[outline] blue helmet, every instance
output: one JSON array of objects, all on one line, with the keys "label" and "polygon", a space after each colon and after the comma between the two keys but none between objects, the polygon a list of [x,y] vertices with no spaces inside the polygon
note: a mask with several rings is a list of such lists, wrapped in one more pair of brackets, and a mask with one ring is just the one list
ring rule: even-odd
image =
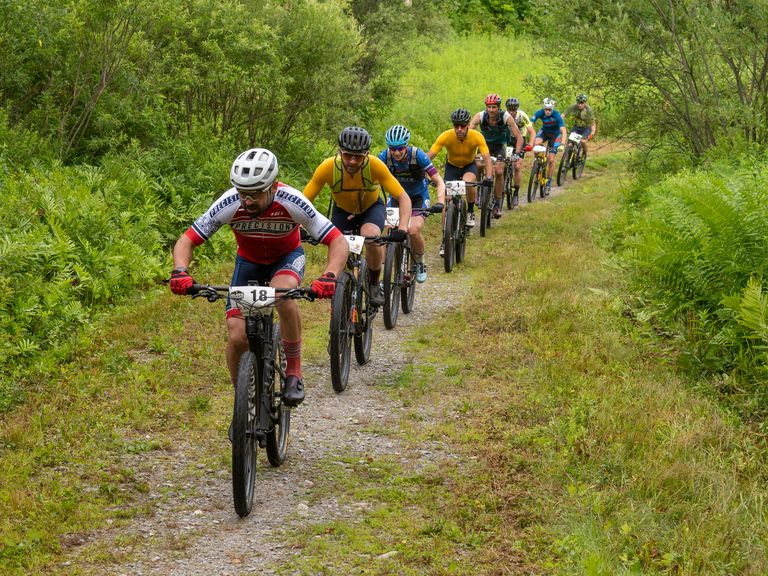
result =
[{"label": "blue helmet", "polygon": [[385,139],[388,146],[398,147],[407,145],[411,135],[408,129],[401,125],[394,125],[387,130],[385,134]]}]

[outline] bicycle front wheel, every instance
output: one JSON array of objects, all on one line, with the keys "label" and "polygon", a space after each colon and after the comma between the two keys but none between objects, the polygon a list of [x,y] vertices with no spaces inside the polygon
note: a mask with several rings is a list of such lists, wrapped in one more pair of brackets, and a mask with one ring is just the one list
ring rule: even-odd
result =
[{"label": "bicycle front wheel", "polygon": [[282,404],[282,392],[285,379],[285,374],[287,363],[280,334],[279,325],[275,324],[272,339],[272,365],[265,372],[264,382],[270,398],[270,416],[272,424],[266,435],[266,449],[268,460],[273,467],[281,466],[286,461],[290,427],[291,410]]},{"label": "bicycle front wheel", "polygon": [[414,267],[414,263],[412,257],[412,253],[410,249],[400,244],[399,246],[402,254],[401,263],[401,268],[402,288],[400,292],[403,312],[407,314],[412,311],[415,298],[416,286],[416,271]]},{"label": "bicycle front wheel", "polygon": [[583,173],[587,159],[587,151],[581,146],[579,146],[576,157],[573,163],[573,179],[579,179]]},{"label": "bicycle front wheel", "polygon": [[455,250],[457,223],[457,213],[456,206],[452,201],[447,204],[445,215],[445,227],[443,233],[443,247],[444,253],[443,255],[444,269],[446,273],[452,272],[455,262]]},{"label": "bicycle front wheel", "polygon": [[330,326],[329,353],[332,385],[334,390],[339,393],[344,391],[347,387],[350,368],[352,340],[354,331],[353,286],[353,278],[345,271],[340,274],[332,301]]},{"label": "bicycle front wheel", "polygon": [[365,259],[363,258],[361,263],[359,280],[357,286],[357,297],[356,301],[357,313],[357,321],[358,325],[353,337],[355,356],[359,365],[365,365],[370,359],[370,354],[372,341],[373,321],[373,311],[369,300],[367,284],[367,278],[368,274]]},{"label": "bicycle front wheel", "polygon": [[532,203],[535,199],[539,186],[539,170],[541,163],[541,159],[536,158],[532,166],[528,184],[527,197],[528,203]]},{"label": "bicycle front wheel", "polygon": [[485,237],[487,229],[490,227],[492,198],[493,198],[492,190],[487,188],[482,188],[481,209],[480,233],[481,237]]},{"label": "bicycle front wheel", "polygon": [[562,186],[565,181],[567,177],[568,170],[571,168],[572,146],[567,146],[561,159],[559,164],[557,176],[557,182],[558,186]]},{"label": "bicycle front wheel", "polygon": [[506,168],[505,172],[504,193],[506,200],[507,209],[512,211],[513,207],[514,181],[514,166],[515,165],[511,164]]},{"label": "bicycle front wheel", "polygon": [[399,313],[400,299],[402,284],[402,245],[399,243],[391,243],[387,245],[383,273],[384,304],[383,313],[384,324],[387,329],[391,329],[395,327]]},{"label": "bicycle front wheel", "polygon": [[241,518],[247,516],[251,511],[254,488],[256,464],[256,451],[257,445],[255,436],[253,432],[258,411],[257,400],[257,382],[259,369],[257,365],[259,361],[254,353],[249,350],[242,354],[239,364],[233,413],[232,456],[232,481],[234,506],[237,513]]}]

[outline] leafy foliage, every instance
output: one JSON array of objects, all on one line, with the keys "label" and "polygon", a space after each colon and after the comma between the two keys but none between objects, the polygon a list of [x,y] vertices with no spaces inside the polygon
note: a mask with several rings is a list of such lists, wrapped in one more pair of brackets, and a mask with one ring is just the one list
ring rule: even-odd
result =
[{"label": "leafy foliage", "polygon": [[768,216],[765,211],[768,194],[768,164],[763,163],[753,167],[746,164],[735,167],[718,166],[712,170],[688,171],[668,178],[648,191],[645,208],[630,230],[631,235],[626,241],[625,257],[634,273],[636,286],[648,308],[643,314],[653,317],[687,341],[691,360],[696,368],[711,373],[730,373],[752,382],[765,380],[767,359],[766,304],[763,281],[768,275]]}]

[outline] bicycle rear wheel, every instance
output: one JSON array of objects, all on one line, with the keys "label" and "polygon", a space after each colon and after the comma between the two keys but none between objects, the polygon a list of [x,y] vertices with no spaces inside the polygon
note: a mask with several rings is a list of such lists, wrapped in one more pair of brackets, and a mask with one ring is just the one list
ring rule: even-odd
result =
[{"label": "bicycle rear wheel", "polygon": [[411,249],[400,244],[400,249],[402,253],[401,266],[402,288],[400,292],[403,312],[407,314],[412,311],[415,298],[416,286],[416,272],[414,268]]},{"label": "bicycle rear wheel", "polygon": [[493,194],[491,189],[483,187],[481,193],[482,193],[481,202],[481,211],[480,234],[481,237],[485,237],[487,229],[490,228],[491,214],[491,209]]},{"label": "bicycle rear wheel", "polygon": [[365,365],[370,359],[370,355],[372,339],[373,323],[373,312],[368,295],[367,280],[368,272],[364,257],[361,262],[359,280],[357,284],[357,301],[356,299],[358,328],[354,333],[353,337],[355,356],[359,365]]},{"label": "bicycle rear wheel", "polygon": [[536,158],[532,166],[529,181],[527,193],[527,197],[528,203],[532,203],[535,199],[539,186],[539,175],[538,175],[541,162],[540,158]]},{"label": "bicycle rear wheel", "polygon": [[587,151],[580,145],[577,151],[576,157],[573,163],[573,179],[579,179],[583,173],[587,159]]},{"label": "bicycle rear wheel", "polygon": [[383,273],[384,304],[383,313],[384,324],[387,329],[391,329],[395,327],[399,313],[400,299],[402,284],[402,245],[399,243],[391,243],[387,245]]},{"label": "bicycle rear wheel", "polygon": [[513,210],[514,177],[514,165],[510,163],[505,170],[504,195],[506,199],[507,210]]},{"label": "bicycle rear wheel", "polygon": [[332,387],[337,392],[342,392],[347,388],[351,359],[351,349],[354,330],[353,317],[353,279],[348,272],[343,271],[338,280],[336,290],[332,299],[330,327],[329,352]]},{"label": "bicycle rear wheel", "polygon": [[254,432],[255,422],[258,414],[257,395],[257,386],[260,370],[258,365],[260,361],[254,353],[249,350],[243,353],[239,363],[233,412],[232,457],[232,481],[234,506],[237,513],[241,518],[249,515],[252,505],[255,478],[257,441]]},{"label": "bicycle rear wheel", "polygon": [[270,414],[273,426],[268,430],[266,437],[266,449],[268,460],[273,467],[281,466],[286,461],[290,428],[291,410],[282,404],[282,392],[287,364],[278,324],[274,324],[272,340],[272,359],[271,366],[265,372],[264,381],[271,399]]},{"label": "bicycle rear wheel", "polygon": [[571,145],[568,145],[565,149],[564,153],[560,161],[557,174],[557,182],[558,186],[562,186],[565,181],[567,177],[568,172],[571,167],[571,161],[573,149]]},{"label": "bicycle rear wheel", "polygon": [[469,229],[466,224],[467,222],[467,204],[461,199],[457,212],[456,221],[455,254],[455,259],[457,263],[464,263],[465,255],[466,242],[469,231]]},{"label": "bicycle rear wheel", "polygon": [[443,255],[444,269],[446,273],[452,272],[455,262],[455,251],[457,222],[458,222],[456,205],[450,200],[446,206],[445,219],[445,225],[443,233],[443,245],[444,253]]}]

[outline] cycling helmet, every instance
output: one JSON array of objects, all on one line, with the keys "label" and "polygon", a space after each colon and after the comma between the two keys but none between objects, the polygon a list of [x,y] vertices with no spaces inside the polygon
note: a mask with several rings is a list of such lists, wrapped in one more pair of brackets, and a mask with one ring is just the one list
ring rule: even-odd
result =
[{"label": "cycling helmet", "polygon": [[372,140],[370,135],[365,129],[354,126],[344,128],[340,134],[338,139],[339,147],[345,152],[360,154],[368,152],[370,148]]},{"label": "cycling helmet", "polygon": [[386,145],[394,147],[405,146],[408,144],[411,135],[409,130],[405,127],[401,125],[394,125],[386,131],[385,135]]},{"label": "cycling helmet", "polygon": [[507,109],[515,109],[519,108],[520,103],[518,99],[513,97],[511,97],[506,100],[505,104]]},{"label": "cycling helmet", "polygon": [[453,124],[467,124],[470,122],[471,116],[470,112],[466,109],[460,108],[451,113],[451,120]]},{"label": "cycling helmet", "polygon": [[261,148],[254,148],[242,152],[233,162],[230,173],[230,182],[238,189],[249,191],[262,191],[267,189],[275,182],[278,172],[278,163],[274,154],[268,150]]},{"label": "cycling helmet", "polygon": [[487,96],[485,100],[485,104],[488,105],[500,105],[501,101],[501,97],[497,94],[493,93]]},{"label": "cycling helmet", "polygon": [[587,101],[587,95],[582,93],[583,94],[579,94],[576,98],[576,102],[579,103],[586,103]]},{"label": "cycling helmet", "polygon": [[555,105],[555,101],[553,99],[549,98],[545,98],[543,101],[543,108],[546,109],[554,109]]}]

